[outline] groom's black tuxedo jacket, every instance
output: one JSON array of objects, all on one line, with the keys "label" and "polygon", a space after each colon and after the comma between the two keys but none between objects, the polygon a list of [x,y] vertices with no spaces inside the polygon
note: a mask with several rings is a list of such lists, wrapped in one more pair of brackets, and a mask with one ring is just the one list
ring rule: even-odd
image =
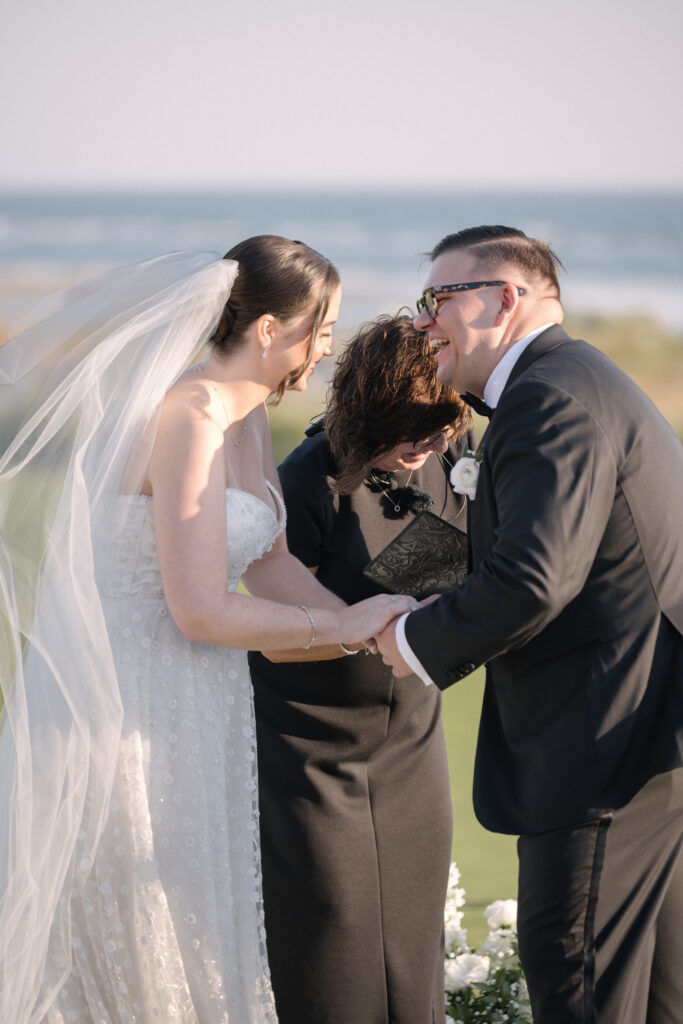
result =
[{"label": "groom's black tuxedo jacket", "polygon": [[652,775],[683,764],[683,448],[669,426],[639,388],[600,352],[553,325],[529,345],[516,364],[482,442],[484,450],[476,496],[469,511],[472,572],[463,586],[407,618],[406,635],[412,650],[440,688],[446,688],[484,662],[488,665],[475,769],[474,800],[479,821],[496,832],[536,833],[583,820],[624,804]]}]

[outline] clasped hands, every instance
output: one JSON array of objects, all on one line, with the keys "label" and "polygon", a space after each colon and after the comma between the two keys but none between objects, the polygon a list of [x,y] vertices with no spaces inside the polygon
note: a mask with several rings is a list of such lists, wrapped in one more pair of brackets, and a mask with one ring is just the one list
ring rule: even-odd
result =
[{"label": "clasped hands", "polygon": [[[413,670],[404,659],[399,650],[396,640],[396,625],[403,612],[389,622],[386,627],[368,642],[367,646],[372,653],[379,653],[384,663],[392,668],[392,672],[395,678],[403,678],[413,674]],[[432,595],[420,602],[416,602],[415,608],[423,607],[438,599],[439,595]]]}]

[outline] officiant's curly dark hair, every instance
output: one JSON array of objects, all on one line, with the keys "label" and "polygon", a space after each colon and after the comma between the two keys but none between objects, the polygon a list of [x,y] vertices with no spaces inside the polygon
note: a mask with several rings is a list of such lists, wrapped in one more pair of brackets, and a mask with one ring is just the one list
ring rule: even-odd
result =
[{"label": "officiant's curly dark hair", "polygon": [[437,364],[429,340],[423,332],[415,330],[410,316],[401,314],[394,316],[382,316],[362,326],[345,348],[337,363],[329,389],[325,417],[325,428],[338,468],[335,489],[340,493],[350,493],[363,481],[377,460],[402,442],[425,440],[442,429],[451,427],[454,440],[466,433],[471,423],[470,410],[452,389],[439,383],[436,376]]}]

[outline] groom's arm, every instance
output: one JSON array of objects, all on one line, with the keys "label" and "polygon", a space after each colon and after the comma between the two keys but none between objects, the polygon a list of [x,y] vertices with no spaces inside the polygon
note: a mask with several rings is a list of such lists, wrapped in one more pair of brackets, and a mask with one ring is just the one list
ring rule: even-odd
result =
[{"label": "groom's arm", "polygon": [[377,648],[385,664],[391,667],[396,678],[403,678],[413,674],[417,675],[427,686],[434,683],[410,647],[405,636],[405,624],[409,613],[407,613],[391,622],[381,634],[375,638]]},{"label": "groom's arm", "polygon": [[594,561],[613,507],[617,473],[614,453],[598,422],[580,401],[558,387],[538,381],[518,384],[497,409],[485,457],[489,464],[487,486],[493,490],[474,499],[473,516],[479,499],[494,501],[497,515],[496,540],[489,554],[463,584],[428,607],[410,614],[405,621],[405,637],[409,648],[428,674],[442,690],[508,649],[520,647],[537,635],[581,592]]}]

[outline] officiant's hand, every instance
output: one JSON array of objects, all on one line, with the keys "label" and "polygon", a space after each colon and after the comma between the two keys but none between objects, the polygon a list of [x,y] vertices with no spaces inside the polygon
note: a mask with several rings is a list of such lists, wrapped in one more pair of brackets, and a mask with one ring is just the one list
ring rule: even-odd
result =
[{"label": "officiant's hand", "polygon": [[402,657],[397,646],[395,635],[396,625],[399,615],[380,633],[375,635],[376,645],[384,663],[391,666],[394,677],[403,678],[412,674],[412,670]]}]

